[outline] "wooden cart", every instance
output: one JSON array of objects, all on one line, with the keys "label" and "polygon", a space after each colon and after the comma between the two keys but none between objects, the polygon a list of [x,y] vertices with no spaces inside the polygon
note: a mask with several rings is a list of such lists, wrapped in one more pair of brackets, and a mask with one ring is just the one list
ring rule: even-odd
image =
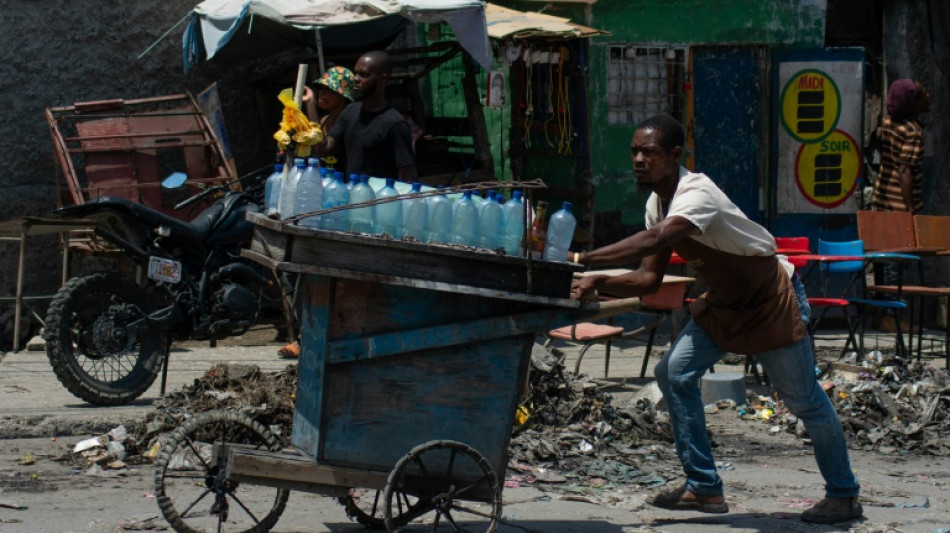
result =
[{"label": "wooden cart", "polygon": [[[567,298],[575,265],[506,257],[491,252],[300,228],[252,215],[256,228],[252,246],[245,255],[273,269],[304,275],[300,357],[291,449],[277,450],[276,439],[263,427],[237,413],[199,415],[177,430],[166,443],[157,461],[156,496],[165,516],[177,531],[201,531],[188,525],[193,519],[230,532],[233,521],[247,517],[248,499],[235,498],[240,489],[271,487],[271,497],[256,502],[266,509],[233,530],[267,532],[281,514],[289,489],[338,496],[350,515],[363,524],[392,532],[422,527],[429,531],[495,531],[501,516],[501,490],[514,414],[525,382],[536,333],[578,320],[627,312],[639,307],[637,298],[585,305]],[[188,485],[172,480],[190,455],[201,486],[194,498],[173,502],[172,490]],[[203,460],[197,460],[197,441],[209,440]],[[238,439],[220,437],[228,425],[237,427]]]}]

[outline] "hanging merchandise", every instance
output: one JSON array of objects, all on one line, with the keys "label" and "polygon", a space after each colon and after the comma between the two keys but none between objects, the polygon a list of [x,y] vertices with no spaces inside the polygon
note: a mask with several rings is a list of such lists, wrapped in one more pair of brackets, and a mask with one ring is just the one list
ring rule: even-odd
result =
[{"label": "hanging merchandise", "polygon": [[571,49],[564,45],[546,50],[522,50],[522,60],[517,64],[519,81],[516,89],[520,102],[518,106],[521,112],[522,129],[521,136],[525,148],[530,149],[541,137],[545,146],[559,155],[574,156],[573,142],[578,141],[573,123],[574,107],[581,105],[573,99],[582,96],[580,86],[584,83],[582,71],[574,72],[577,66]]}]

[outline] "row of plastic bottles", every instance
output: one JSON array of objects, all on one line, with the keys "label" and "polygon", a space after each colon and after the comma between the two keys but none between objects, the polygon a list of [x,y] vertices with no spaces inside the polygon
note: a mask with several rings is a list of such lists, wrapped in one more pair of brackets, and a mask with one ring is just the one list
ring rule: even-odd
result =
[{"label": "row of plastic bottles", "polygon": [[[273,218],[286,218],[300,214],[376,200],[404,196],[401,200],[383,202],[373,205],[329,212],[301,219],[299,225],[335,231],[349,230],[364,233],[387,233],[397,238],[412,237],[424,242],[459,244],[491,249],[504,248],[508,255],[521,255],[524,232],[525,210],[521,191],[514,191],[511,199],[506,201],[500,193],[488,191],[487,197],[476,203],[470,190],[453,202],[443,193],[422,197],[411,196],[421,191],[421,184],[414,182],[409,195],[399,195],[393,179],[386,179],[384,186],[374,192],[369,183],[370,176],[351,174],[348,185],[343,183],[343,173],[320,167],[318,160],[297,158],[291,171],[284,177],[282,164],[277,163],[265,186],[265,214]],[[541,253],[544,260],[565,261],[576,224],[569,202],[564,202],[562,209],[553,214],[545,232],[540,230],[545,210],[540,204],[528,248]]]}]

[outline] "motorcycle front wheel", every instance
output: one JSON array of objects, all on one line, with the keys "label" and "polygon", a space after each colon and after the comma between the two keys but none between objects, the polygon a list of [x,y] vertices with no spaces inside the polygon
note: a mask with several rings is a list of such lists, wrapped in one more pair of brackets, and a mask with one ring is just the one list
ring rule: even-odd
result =
[{"label": "motorcycle front wheel", "polygon": [[45,337],[47,354],[57,378],[75,396],[89,403],[100,405],[116,405],[129,403],[143,394],[154,383],[163,362],[166,333],[158,328],[136,333],[127,328],[128,324],[147,315],[152,309],[145,291],[126,278],[111,272],[100,272],[72,278],[56,293],[48,310]]}]

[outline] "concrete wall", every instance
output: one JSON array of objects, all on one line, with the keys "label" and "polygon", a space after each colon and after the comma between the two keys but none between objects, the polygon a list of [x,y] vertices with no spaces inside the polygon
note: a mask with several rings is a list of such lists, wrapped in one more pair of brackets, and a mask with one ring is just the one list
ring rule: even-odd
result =
[{"label": "concrete wall", "polygon": [[[920,81],[931,95],[931,111],[920,118],[924,128],[925,156],[923,167],[925,195],[924,214],[950,215],[950,181],[947,177],[947,170],[950,166],[950,152],[946,148],[950,143],[950,123],[948,119],[950,96],[950,73],[947,69],[950,64],[950,5],[944,0],[890,0],[884,4],[884,55],[885,85],[899,78],[910,78]],[[926,259],[927,270],[927,281],[945,286],[950,280],[950,258]]]},{"label": "concrete wall", "polygon": [[[68,2],[0,0],[0,109],[0,205],[4,206],[1,220],[45,213],[55,206],[55,164],[49,132],[44,117],[44,108],[91,100],[146,97],[187,92],[197,93],[217,80],[239,173],[251,171],[273,158],[275,152],[269,137],[279,121],[279,116],[261,118],[260,108],[268,108],[269,99],[259,96],[270,91],[274,79],[286,75],[292,80],[297,59],[289,54],[279,60],[225,67],[208,64],[185,75],[182,68],[181,41],[183,23],[141,60],[136,58],[186,15],[197,2],[193,0],[72,0]],[[26,286],[28,293],[50,293],[59,287],[59,250],[56,238],[34,238],[29,241]],[[15,285],[16,245],[4,242],[0,243],[0,296],[12,295]]]}]

